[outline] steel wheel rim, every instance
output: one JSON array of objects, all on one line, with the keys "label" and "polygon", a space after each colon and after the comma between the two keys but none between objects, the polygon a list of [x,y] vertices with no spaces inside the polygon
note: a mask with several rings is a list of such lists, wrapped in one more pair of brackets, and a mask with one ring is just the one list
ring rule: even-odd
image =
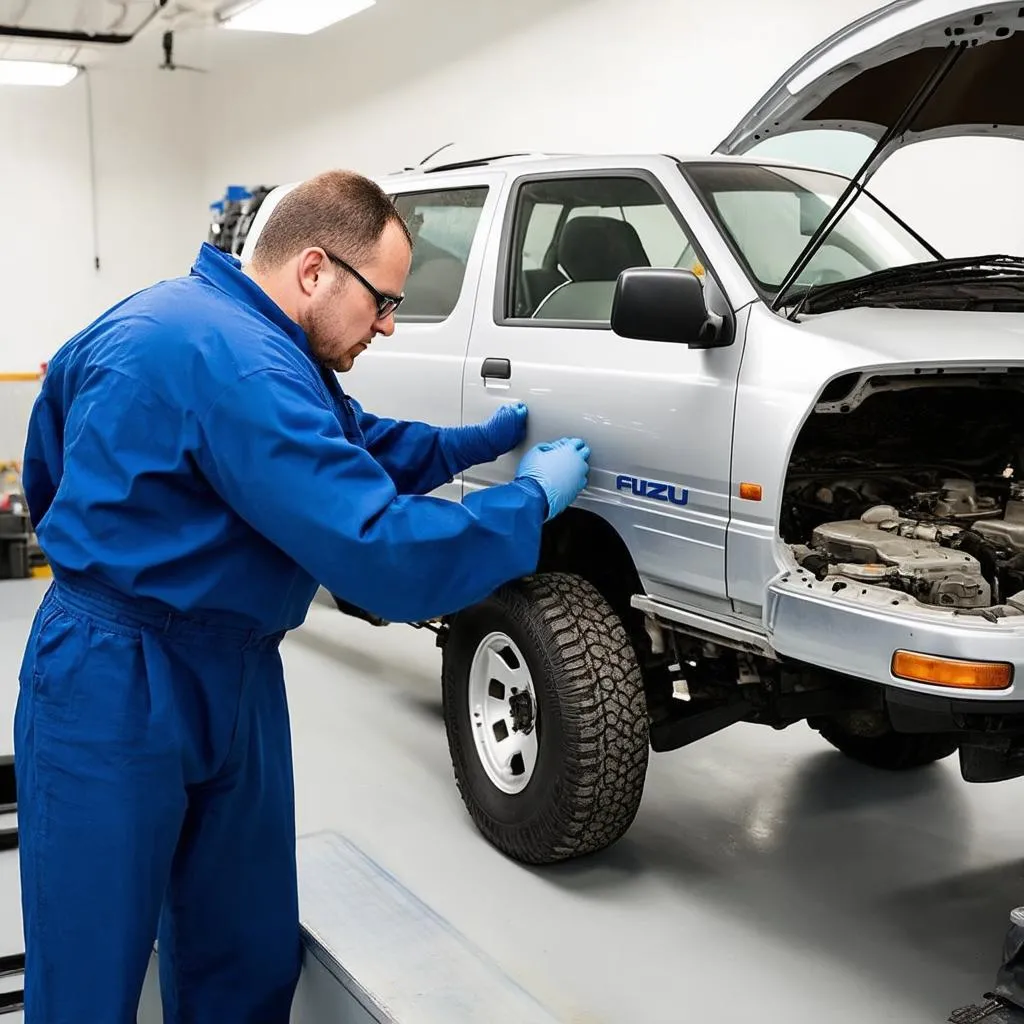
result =
[{"label": "steel wheel rim", "polygon": [[505,794],[514,795],[522,792],[529,784],[535,771],[539,749],[537,703],[533,680],[521,651],[507,634],[495,631],[485,636],[478,645],[470,667],[468,689],[469,717],[479,761],[491,783]]}]

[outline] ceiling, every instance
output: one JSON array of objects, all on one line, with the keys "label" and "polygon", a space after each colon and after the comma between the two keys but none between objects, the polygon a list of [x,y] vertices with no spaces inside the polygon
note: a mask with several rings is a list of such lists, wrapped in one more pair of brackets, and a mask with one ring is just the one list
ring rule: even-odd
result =
[{"label": "ceiling", "polygon": [[[104,70],[148,73],[158,68],[226,73],[302,53],[337,53],[337,46],[355,46],[370,52],[379,48],[380,37],[386,36],[402,70],[388,70],[389,81],[414,67],[435,66],[439,55],[454,56],[493,37],[497,26],[504,32],[532,21],[541,13],[594,0],[489,0],[385,0],[379,0],[378,11],[331,27],[313,37],[221,30],[219,17],[245,0],[0,0],[0,59],[47,60]],[[77,39],[32,38],[38,32],[57,34],[77,33]],[[167,60],[163,35],[173,29],[172,61]],[[122,43],[102,39],[112,36],[130,40]],[[395,36],[393,24],[403,27]],[[432,37],[440,31],[444,41]]]},{"label": "ceiling", "polygon": [[[0,0],[0,59],[51,60],[85,65],[99,63],[117,51],[125,50],[132,40],[143,36],[150,37],[158,44],[158,34],[170,28],[185,29],[214,25],[216,12],[228,5],[226,0],[142,0]],[[75,35],[75,39],[60,39],[61,35]]]}]

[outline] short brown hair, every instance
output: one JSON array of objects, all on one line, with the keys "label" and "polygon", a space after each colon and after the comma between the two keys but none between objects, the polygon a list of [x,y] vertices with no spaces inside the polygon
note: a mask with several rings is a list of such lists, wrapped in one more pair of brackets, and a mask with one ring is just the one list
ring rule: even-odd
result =
[{"label": "short brown hair", "polygon": [[356,264],[370,257],[389,222],[399,223],[411,245],[410,234],[397,209],[384,191],[373,181],[355,172],[338,170],[323,173],[297,186],[281,199],[268,218],[253,250],[252,263],[258,270],[279,266],[310,246],[322,246],[346,261]]}]

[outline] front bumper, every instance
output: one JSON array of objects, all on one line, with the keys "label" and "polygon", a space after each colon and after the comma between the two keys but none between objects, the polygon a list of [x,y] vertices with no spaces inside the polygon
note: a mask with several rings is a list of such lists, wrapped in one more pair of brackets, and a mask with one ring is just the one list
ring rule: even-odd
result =
[{"label": "front bumper", "polygon": [[[1009,616],[994,623],[975,615],[956,614],[950,609],[925,606],[896,591],[852,584],[837,589],[835,580],[820,581],[802,569],[781,576],[769,587],[765,622],[772,647],[779,655],[888,687],[963,703],[996,705],[1008,712],[1024,709],[1024,615]],[[1014,666],[1013,680],[1006,689],[978,690],[928,684],[895,677],[891,669],[893,654],[899,650],[970,661],[1004,662]]]}]

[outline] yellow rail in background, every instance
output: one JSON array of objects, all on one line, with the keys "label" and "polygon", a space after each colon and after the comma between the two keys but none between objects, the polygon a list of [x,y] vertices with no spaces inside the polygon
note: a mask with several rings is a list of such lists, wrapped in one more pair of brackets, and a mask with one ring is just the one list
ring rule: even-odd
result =
[{"label": "yellow rail in background", "polygon": [[0,382],[31,382],[40,380],[41,376],[38,372],[32,373],[27,372],[23,373],[0,373]]}]

